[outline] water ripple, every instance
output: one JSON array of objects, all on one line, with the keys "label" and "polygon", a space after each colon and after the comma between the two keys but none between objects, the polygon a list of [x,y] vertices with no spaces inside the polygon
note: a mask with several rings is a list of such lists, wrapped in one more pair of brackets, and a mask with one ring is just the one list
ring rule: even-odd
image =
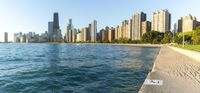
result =
[{"label": "water ripple", "polygon": [[152,67],[153,62],[160,48],[155,48],[116,46],[105,45],[75,44],[65,45],[67,44],[0,44],[0,83],[0,89],[2,93],[137,93],[149,71]]}]

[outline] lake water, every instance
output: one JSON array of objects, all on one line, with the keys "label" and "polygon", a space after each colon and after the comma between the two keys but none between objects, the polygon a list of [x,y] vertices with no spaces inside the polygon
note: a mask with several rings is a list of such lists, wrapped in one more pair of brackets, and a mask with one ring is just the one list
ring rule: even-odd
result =
[{"label": "lake water", "polygon": [[146,77],[148,73],[151,69],[154,61],[160,49],[160,48],[133,47],[129,46],[121,46],[103,45],[97,44],[93,45],[89,44],[0,44],[0,93],[125,93],[137,93]]}]

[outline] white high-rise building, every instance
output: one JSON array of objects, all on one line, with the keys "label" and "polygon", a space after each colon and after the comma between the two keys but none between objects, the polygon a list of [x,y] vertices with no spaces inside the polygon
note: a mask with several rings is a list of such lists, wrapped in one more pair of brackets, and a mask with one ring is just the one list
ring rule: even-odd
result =
[{"label": "white high-rise building", "polygon": [[96,42],[96,38],[97,28],[97,21],[95,20],[93,20],[91,24],[90,33],[91,42]]},{"label": "white high-rise building", "polygon": [[167,11],[169,10],[162,10],[160,11],[154,12],[152,16],[152,28],[151,26],[152,30],[152,31],[156,31],[164,33],[167,31],[170,31],[171,25],[171,14]]},{"label": "white high-rise building", "polygon": [[198,25],[198,22],[195,16],[190,15],[188,16],[182,17],[182,32],[189,32],[194,30],[194,28],[195,30]]},{"label": "white high-rise building", "polygon": [[142,36],[142,22],[146,21],[146,14],[142,12],[138,12],[140,13],[136,13],[133,15],[132,24],[132,40],[140,40]]}]

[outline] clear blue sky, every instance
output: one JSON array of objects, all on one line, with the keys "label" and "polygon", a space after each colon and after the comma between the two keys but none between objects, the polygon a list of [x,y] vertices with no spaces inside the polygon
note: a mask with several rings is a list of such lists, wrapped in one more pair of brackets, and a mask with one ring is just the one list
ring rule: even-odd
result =
[{"label": "clear blue sky", "polygon": [[31,32],[42,33],[47,30],[48,24],[47,26],[48,21],[51,21],[53,17],[53,12],[59,12],[60,20],[60,24],[62,33],[66,32],[67,19],[72,18],[73,20],[73,24],[75,28],[81,28],[88,25],[95,18],[98,22],[98,30],[107,26],[114,26],[121,24],[122,20],[129,19],[132,17],[133,13],[142,11],[148,14],[148,20],[152,20],[151,19],[152,12],[162,9],[168,9],[172,16],[172,23],[176,22],[179,17],[191,14],[197,17],[197,19],[200,18],[200,0],[0,0],[0,41],[3,41],[3,36],[4,31],[9,33],[9,40],[13,40],[13,33],[18,32]]}]

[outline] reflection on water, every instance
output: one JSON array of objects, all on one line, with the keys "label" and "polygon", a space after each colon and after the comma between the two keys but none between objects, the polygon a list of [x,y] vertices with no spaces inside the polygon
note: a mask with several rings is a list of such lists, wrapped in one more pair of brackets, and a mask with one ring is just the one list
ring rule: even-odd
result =
[{"label": "reflection on water", "polygon": [[0,89],[2,93],[16,93],[20,92],[27,93],[66,93],[119,93],[126,92],[135,93],[138,91],[152,66],[156,56],[160,48],[131,47],[129,46],[118,46],[91,44],[32,44],[0,44]]}]

